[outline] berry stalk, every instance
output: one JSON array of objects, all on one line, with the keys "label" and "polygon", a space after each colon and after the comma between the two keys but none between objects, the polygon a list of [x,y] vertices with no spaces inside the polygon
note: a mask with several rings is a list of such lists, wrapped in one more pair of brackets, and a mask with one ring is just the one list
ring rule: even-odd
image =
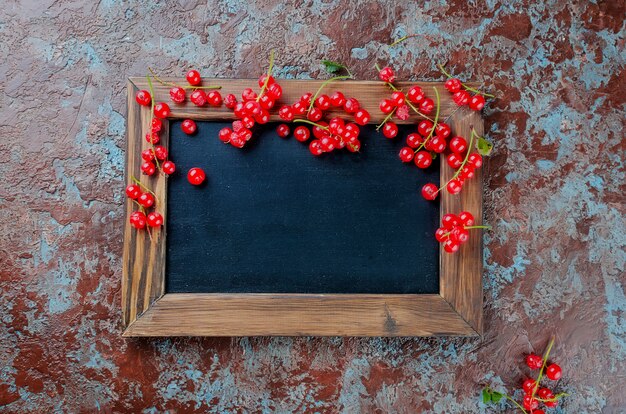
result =
[{"label": "berry stalk", "polygon": [[267,89],[269,82],[270,78],[272,74],[274,62],[274,51],[273,48],[270,52],[269,66],[267,74],[263,85],[256,99],[257,102],[259,102],[261,98]]},{"label": "berry stalk", "polygon": [[177,87],[184,89],[220,89],[223,87],[219,85],[196,86],[192,85],[181,86],[176,84],[172,82],[168,82],[161,79],[158,76],[152,68],[148,67],[149,72],[151,73],[155,80],[164,86]]},{"label": "berry stalk", "polygon": [[[149,75],[145,75],[148,83],[150,93],[152,97],[151,104],[151,116],[150,120],[151,120],[150,124],[152,124],[152,121],[154,117],[154,109],[155,105],[154,92],[153,85]],[[157,169],[160,173],[162,172],[160,164],[158,159],[155,155],[154,159]],[[154,154],[156,154],[154,143],[152,139],[151,138],[150,143],[151,147]]]}]

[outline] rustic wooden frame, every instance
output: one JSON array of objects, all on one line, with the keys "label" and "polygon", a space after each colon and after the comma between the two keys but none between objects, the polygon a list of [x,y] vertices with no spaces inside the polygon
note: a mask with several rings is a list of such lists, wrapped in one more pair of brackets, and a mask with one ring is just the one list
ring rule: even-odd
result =
[{"label": "rustic wooden frame", "polygon": [[[124,337],[155,336],[420,336],[443,335],[474,336],[482,334],[482,232],[470,231],[470,240],[455,254],[440,253],[440,294],[227,294],[215,293],[165,294],[165,229],[154,233],[150,240],[145,232],[137,232],[130,226],[128,218],[134,207],[129,199],[126,206],[123,258],[122,303]],[[128,97],[126,175],[140,177],[142,182],[154,189],[160,209],[165,217],[167,204],[167,180],[162,177],[150,177],[140,174],[141,152],[147,145],[144,137],[150,129],[150,109],[136,104],[135,95],[138,90],[149,88],[146,78],[129,78],[128,83]],[[448,123],[456,134],[469,138],[472,127],[480,136],[483,132],[483,124],[479,113],[455,105],[441,83],[405,82],[398,85],[401,89],[417,83],[432,97],[432,87],[436,87],[441,97],[441,119]],[[482,170],[477,170],[475,178],[466,182],[460,195],[453,196],[444,191],[440,195],[441,212],[471,211],[480,225],[482,220]],[[347,81],[327,86],[328,90],[348,90],[348,95],[356,97],[372,116],[372,123],[379,123],[383,117],[378,108],[378,101],[389,92],[381,82],[365,81]],[[170,104],[172,111],[171,118],[189,118],[197,120],[218,120],[233,119],[233,113],[225,108],[200,108],[187,103],[180,105]],[[295,102],[304,92],[317,90],[322,81],[281,80],[284,93],[282,102]],[[257,91],[256,80],[205,79],[206,83],[222,85],[222,93],[238,93],[248,86]],[[154,83],[154,100],[169,102],[169,87]],[[441,183],[448,181],[454,172],[445,162],[441,162]],[[161,141],[168,146],[169,126],[165,121]],[[419,119],[413,114],[406,122],[415,123]],[[170,82],[185,83],[182,79],[165,79]]]}]

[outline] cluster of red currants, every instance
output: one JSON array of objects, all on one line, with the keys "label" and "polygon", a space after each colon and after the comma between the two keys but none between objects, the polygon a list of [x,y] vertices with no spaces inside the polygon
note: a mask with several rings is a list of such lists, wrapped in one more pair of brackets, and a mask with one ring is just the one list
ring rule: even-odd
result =
[{"label": "cluster of red currants", "polygon": [[488,226],[479,226],[475,225],[475,221],[473,215],[467,211],[463,211],[458,215],[447,213],[442,218],[442,226],[436,230],[435,237],[438,242],[443,243],[444,250],[448,253],[454,253],[458,251],[461,245],[469,240],[469,230],[489,228]]},{"label": "cluster of red currants", "polygon": [[[529,378],[523,381],[522,387],[524,395],[522,404],[525,410],[529,410],[535,414],[544,414],[544,410],[538,409],[540,401],[548,408],[553,408],[557,406],[559,398],[549,388],[543,387],[540,388],[540,381],[542,377],[541,371],[537,380]],[[560,366],[555,363],[551,363],[545,366],[545,376],[552,381],[558,381],[562,376],[562,370]],[[532,370],[542,370],[547,362],[539,356],[531,353],[526,358],[526,364]]]},{"label": "cluster of red currants", "polygon": [[[370,115],[365,109],[361,108],[359,101],[355,98],[348,98],[341,92],[337,91],[330,96],[321,93],[319,89],[315,95],[309,92],[302,95],[298,101],[291,105],[283,105],[278,112],[280,118],[288,122],[292,121],[306,123],[311,125],[314,138],[309,144],[309,151],[315,156],[345,148],[351,152],[358,152],[362,146],[358,138],[360,133],[359,125],[366,125],[370,120]],[[347,122],[340,117],[334,117],[328,122],[322,121],[325,112],[332,108],[343,110],[348,116],[352,116],[354,122]],[[311,136],[311,132],[307,126],[302,125],[295,128],[293,132],[294,137],[301,142],[307,142]],[[277,127],[277,132],[280,137],[286,138],[290,135],[289,125],[282,124]],[[302,118],[295,118],[302,115]]]},{"label": "cluster of red currants", "polygon": [[143,161],[141,167],[141,171],[145,174],[151,176],[159,171],[167,175],[173,174],[176,169],[175,163],[168,159],[168,151],[164,146],[158,145],[160,141],[160,133],[163,127],[162,119],[166,118],[170,115],[171,111],[168,104],[161,102],[154,104],[150,92],[143,90],[139,90],[136,95],[136,100],[140,105],[147,106],[153,105],[152,109],[151,130],[146,136],[146,141],[150,144],[150,148],[145,149],[141,154]]},{"label": "cluster of red currants", "polygon": [[[486,103],[485,96],[494,98],[494,96],[477,90],[468,86],[460,81],[458,78],[453,77],[448,73],[445,70],[442,65],[439,65],[441,71],[448,78],[444,85],[447,90],[452,94],[453,101],[459,106],[463,106],[468,105],[471,110],[478,111],[482,110]],[[474,92],[474,95],[473,95],[469,92]]]},{"label": "cluster of red currants", "polygon": [[131,184],[126,187],[126,196],[140,207],[141,209],[130,214],[130,224],[137,229],[143,229],[147,226],[155,228],[161,227],[163,223],[163,216],[154,210],[146,215],[147,210],[155,206],[156,200],[154,194],[146,188],[141,185],[139,181],[135,180],[136,184]]}]

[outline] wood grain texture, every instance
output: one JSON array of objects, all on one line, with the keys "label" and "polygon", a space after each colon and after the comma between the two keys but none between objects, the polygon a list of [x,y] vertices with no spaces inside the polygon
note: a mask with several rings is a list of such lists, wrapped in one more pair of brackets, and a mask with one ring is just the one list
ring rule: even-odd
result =
[{"label": "wood grain texture", "polygon": [[[448,335],[472,336],[482,333],[482,231],[471,231],[469,241],[455,254],[440,253],[440,295],[374,295],[352,294],[317,295],[291,294],[164,294],[165,276],[165,230],[155,232],[150,240],[145,232],[136,232],[127,221],[135,207],[129,199],[126,205],[123,263],[122,298],[124,336],[294,336],[305,335],[328,336],[415,336]],[[150,110],[135,104],[135,91],[148,88],[145,78],[130,78],[128,86],[126,179],[133,175],[155,190],[160,212],[166,217],[166,179],[162,177],[149,178],[140,174],[141,151],[148,146],[143,136],[150,130]],[[479,113],[455,106],[442,83],[405,82],[399,84],[400,89],[416,83],[427,91],[436,86],[442,99],[440,118],[448,122],[456,134],[469,138],[472,127],[480,136],[484,131]],[[466,210],[474,214],[478,225],[482,220],[482,168],[472,180],[467,181],[460,195],[452,196],[445,191],[441,193],[441,214]],[[377,107],[381,97],[389,94],[388,89],[381,82],[350,81],[334,83],[325,90],[329,93],[338,89],[359,99],[372,116],[371,123],[379,123],[383,117]],[[200,108],[187,103],[182,105],[171,104],[173,118],[189,118],[199,120],[233,120],[232,112],[224,108]],[[315,91],[322,81],[280,80],[284,93],[282,101],[292,103],[306,91]],[[217,82],[223,86],[222,93],[240,93],[246,86],[258,90],[257,80],[206,79],[205,84]],[[169,87],[156,85],[155,100],[169,102]],[[440,170],[442,183],[447,182],[455,172],[443,161]],[[161,141],[167,147],[169,130],[165,121]],[[416,123],[419,119],[413,115],[406,123]]]},{"label": "wood grain texture", "polygon": [[436,294],[424,295],[308,295],[286,294],[166,294],[126,330],[125,336],[327,336],[419,336],[442,335],[475,335],[474,330],[465,323],[442,297]]}]

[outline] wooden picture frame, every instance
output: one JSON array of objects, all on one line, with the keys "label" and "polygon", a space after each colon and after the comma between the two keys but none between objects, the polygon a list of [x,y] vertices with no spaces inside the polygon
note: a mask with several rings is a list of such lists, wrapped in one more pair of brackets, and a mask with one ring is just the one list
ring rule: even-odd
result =
[{"label": "wooden picture frame", "polygon": [[[482,334],[482,280],[483,261],[482,232],[472,231],[468,240],[456,254],[440,253],[440,294],[281,294],[165,293],[166,229],[154,232],[151,240],[145,232],[137,232],[129,223],[129,216],[133,209],[132,200],[127,200],[124,237],[122,293],[123,337],[159,336],[430,336],[434,335],[475,336]],[[135,101],[136,91],[149,88],[146,78],[129,78],[128,84],[126,183],[132,174],[155,191],[162,215],[166,216],[167,200],[167,180],[164,176],[148,177],[140,173],[141,151],[148,145],[144,138],[150,129],[150,108],[138,105]],[[479,113],[455,104],[441,82],[399,82],[397,87],[407,89],[412,85],[418,84],[432,97],[432,86],[437,88],[441,97],[440,118],[451,126],[455,134],[469,138],[472,127],[478,135],[483,135],[483,122]],[[482,169],[478,169],[474,178],[466,182],[462,192],[456,196],[442,190],[439,200],[442,213],[466,210],[475,215],[477,225],[482,224]],[[371,114],[371,123],[378,123],[383,119],[377,103],[390,92],[381,81],[349,81],[332,83],[326,90],[349,90],[349,95],[356,97]],[[224,107],[199,108],[188,102],[180,105],[171,104],[171,118],[190,118],[196,120],[234,120],[232,111]],[[295,102],[304,92],[317,90],[323,81],[311,80],[280,80],[284,92],[280,102]],[[233,93],[237,95],[246,87],[258,90],[257,80],[205,79],[206,83],[222,85],[222,94]],[[154,83],[154,101],[170,102],[169,87]],[[440,179],[443,184],[455,173],[445,162],[440,162]],[[161,136],[162,145],[168,146],[169,125],[166,120]],[[417,123],[420,119],[413,113],[406,123]],[[185,80],[172,78],[165,81],[186,84]],[[280,119],[272,113],[272,121]]]}]

